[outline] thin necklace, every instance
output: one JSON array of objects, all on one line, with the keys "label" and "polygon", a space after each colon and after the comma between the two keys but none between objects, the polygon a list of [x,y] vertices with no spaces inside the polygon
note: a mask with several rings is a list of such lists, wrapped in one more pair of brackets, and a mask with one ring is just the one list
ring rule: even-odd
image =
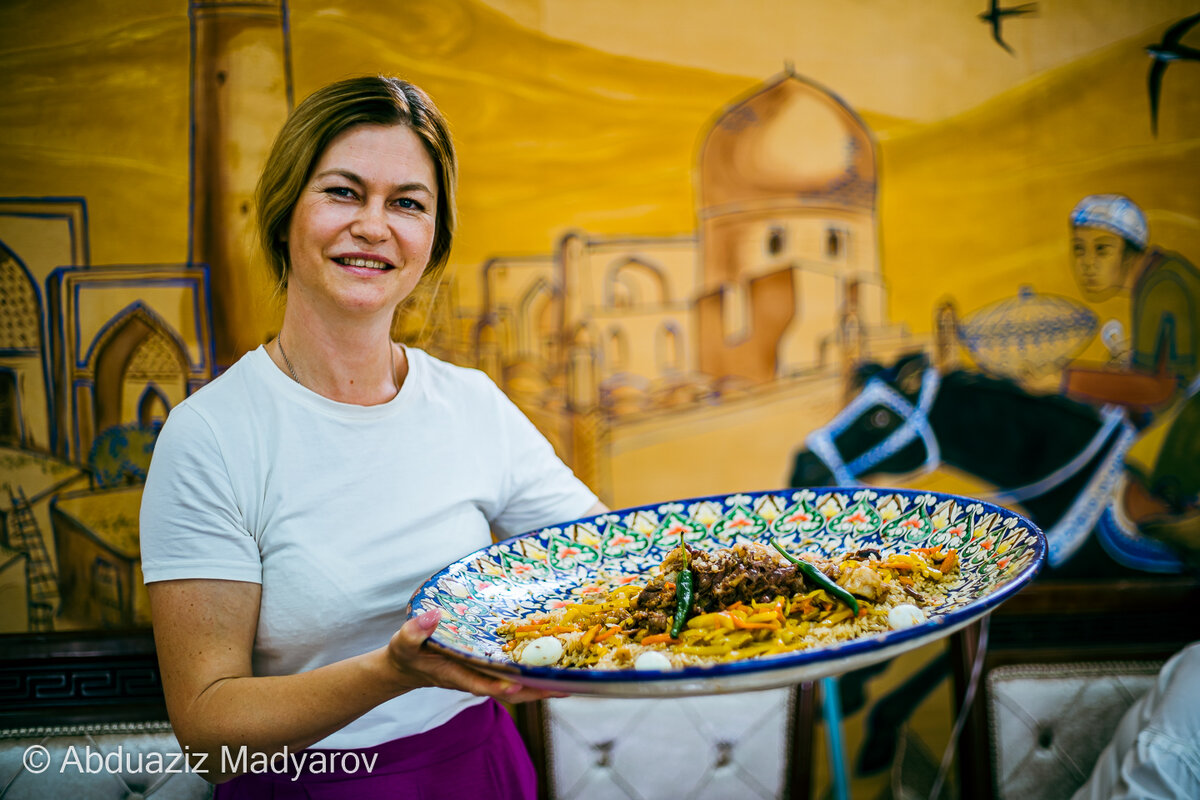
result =
[{"label": "thin necklace", "polygon": [[[282,336],[277,336],[277,345],[291,376],[295,382],[303,386],[303,382],[300,380],[282,344]],[[389,340],[389,357],[391,374],[394,389],[398,394],[399,388],[396,378],[396,374],[394,356],[395,349],[394,345]]]},{"label": "thin necklace", "polygon": [[296,383],[303,385],[297,375],[295,370],[286,353],[282,344],[282,338],[280,335],[277,339],[279,350],[292,377]]}]

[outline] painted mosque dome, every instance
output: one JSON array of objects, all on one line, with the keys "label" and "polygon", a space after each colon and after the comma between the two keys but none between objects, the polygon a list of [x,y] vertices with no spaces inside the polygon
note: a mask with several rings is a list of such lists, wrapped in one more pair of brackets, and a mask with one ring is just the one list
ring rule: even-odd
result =
[{"label": "painted mosque dome", "polygon": [[729,108],[717,119],[701,148],[699,160],[700,183],[699,200],[701,217],[755,209],[817,206],[871,212],[875,207],[876,173],[874,143],[869,130],[857,114],[831,92],[789,71]]}]

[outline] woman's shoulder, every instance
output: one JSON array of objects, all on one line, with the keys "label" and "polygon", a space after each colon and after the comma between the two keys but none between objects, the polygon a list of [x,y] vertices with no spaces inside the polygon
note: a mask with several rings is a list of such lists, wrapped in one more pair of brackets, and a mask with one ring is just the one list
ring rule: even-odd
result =
[{"label": "woman's shoulder", "polygon": [[185,398],[173,409],[186,409],[195,415],[210,421],[231,414],[237,415],[244,414],[246,406],[262,395],[263,374],[263,359],[269,364],[269,357],[259,348],[245,354],[233,364]]},{"label": "woman's shoulder", "polygon": [[435,356],[417,347],[405,346],[405,352],[410,362],[410,369],[417,373],[420,379],[425,379],[434,384],[465,384],[475,387],[485,386],[500,391],[494,381],[482,370],[472,367],[454,363]]}]

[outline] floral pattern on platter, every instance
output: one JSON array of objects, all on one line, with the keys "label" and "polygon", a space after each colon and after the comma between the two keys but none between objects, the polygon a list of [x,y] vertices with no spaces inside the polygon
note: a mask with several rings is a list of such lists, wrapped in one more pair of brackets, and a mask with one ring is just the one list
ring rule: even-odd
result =
[{"label": "floral pattern on platter", "polygon": [[502,621],[557,608],[613,585],[635,581],[661,563],[666,554],[682,540],[699,549],[716,550],[744,541],[767,543],[776,538],[794,554],[809,552],[830,556],[866,548],[893,551],[942,546],[958,551],[960,570],[942,605],[929,609],[935,617],[995,604],[989,600],[1012,582],[1030,580],[1045,557],[1045,538],[1035,526],[1013,512],[970,498],[935,493],[859,487],[850,488],[794,489],[703,498],[617,511],[532,532],[496,544],[453,563],[425,584],[412,599],[410,614],[440,608],[443,619],[432,640],[458,654],[510,665],[495,631]]}]

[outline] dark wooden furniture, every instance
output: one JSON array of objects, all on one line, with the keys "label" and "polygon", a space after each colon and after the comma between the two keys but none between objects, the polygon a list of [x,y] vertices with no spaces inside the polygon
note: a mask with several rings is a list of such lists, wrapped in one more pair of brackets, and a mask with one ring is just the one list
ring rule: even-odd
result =
[{"label": "dark wooden furniture", "polygon": [[0,636],[0,727],[84,724],[102,722],[131,722],[168,719],[152,634],[148,628],[124,631],[74,631]]}]

